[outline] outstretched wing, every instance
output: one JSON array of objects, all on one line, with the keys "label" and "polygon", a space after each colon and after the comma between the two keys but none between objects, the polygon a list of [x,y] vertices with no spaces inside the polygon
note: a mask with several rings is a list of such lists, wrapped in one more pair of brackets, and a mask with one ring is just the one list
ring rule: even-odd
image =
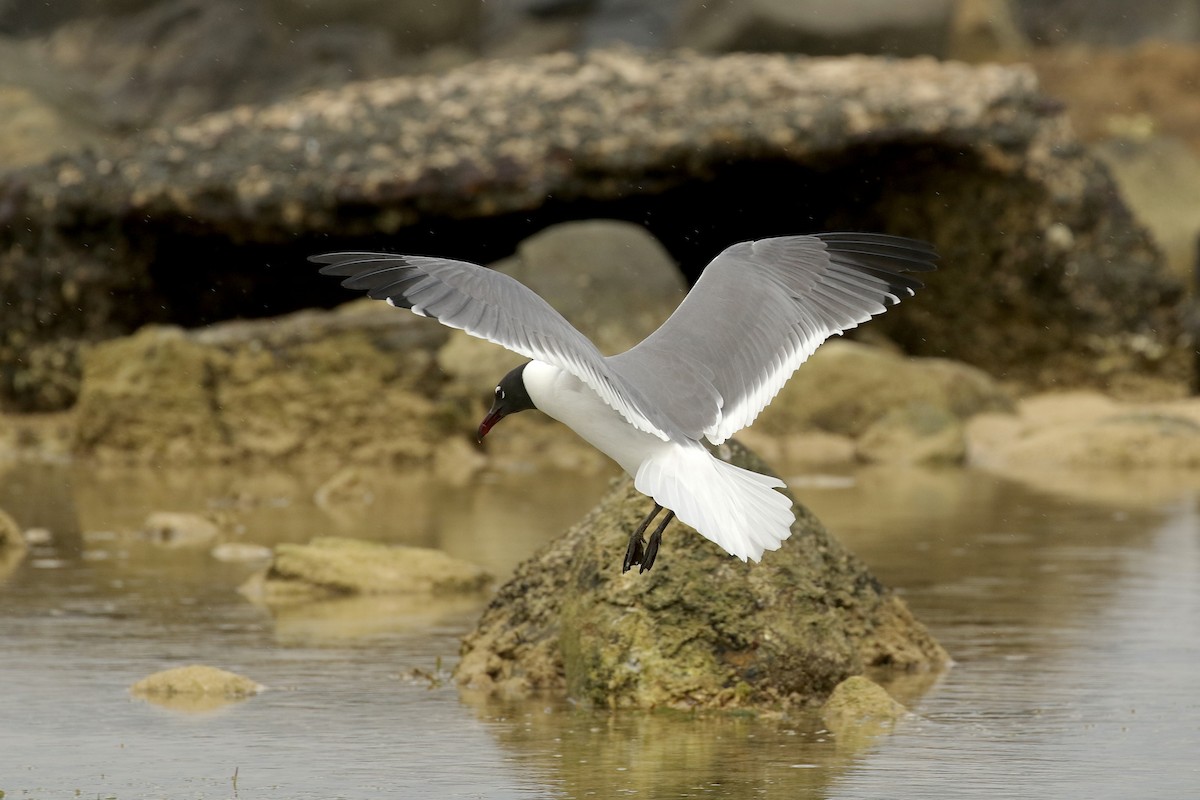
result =
[{"label": "outstretched wing", "polygon": [[662,411],[669,421],[693,438],[705,437],[717,444],[754,421],[800,365],[829,337],[857,326],[914,293],[923,284],[907,273],[933,271],[937,256],[931,244],[882,234],[829,233],[775,238],[735,244],[713,259],[677,311],[656,331],[629,351],[607,359],[624,381],[641,387],[646,401]]},{"label": "outstretched wing", "polygon": [[651,418],[639,392],[616,375],[594,344],[532,290],[507,275],[470,263],[438,258],[363,252],[341,252],[309,257],[312,262],[323,264],[321,274],[345,277],[341,284],[346,288],[366,291],[368,296],[437,320],[441,323],[502,346],[524,356],[557,366],[576,376],[635,427],[667,441],[672,434]]}]

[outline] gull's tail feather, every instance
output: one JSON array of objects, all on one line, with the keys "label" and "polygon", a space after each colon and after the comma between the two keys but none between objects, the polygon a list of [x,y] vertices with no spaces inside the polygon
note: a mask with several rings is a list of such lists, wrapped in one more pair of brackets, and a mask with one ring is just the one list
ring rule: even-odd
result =
[{"label": "gull's tail feather", "polygon": [[759,561],[764,550],[776,550],[789,535],[795,518],[788,498],[776,489],[785,486],[778,479],[740,468],[717,459],[701,446],[674,445],[666,448],[642,463],[635,477],[635,488],[674,512],[678,518],[733,555],[743,560]]}]

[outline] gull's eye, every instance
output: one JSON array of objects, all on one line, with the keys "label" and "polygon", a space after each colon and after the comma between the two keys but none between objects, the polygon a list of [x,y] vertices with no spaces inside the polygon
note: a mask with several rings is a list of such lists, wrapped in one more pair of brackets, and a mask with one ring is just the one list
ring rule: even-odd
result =
[{"label": "gull's eye", "polygon": [[501,387],[497,386],[495,390],[495,395],[500,399],[505,399],[505,393]]}]

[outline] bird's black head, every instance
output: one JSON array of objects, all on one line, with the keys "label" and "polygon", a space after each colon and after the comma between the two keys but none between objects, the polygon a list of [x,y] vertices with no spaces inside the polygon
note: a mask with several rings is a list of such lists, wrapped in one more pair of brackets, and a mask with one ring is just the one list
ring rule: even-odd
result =
[{"label": "bird's black head", "polygon": [[504,376],[496,387],[492,406],[480,425],[478,431],[478,440],[482,441],[493,426],[506,416],[510,414],[532,409],[536,407],[529,395],[523,379],[523,373],[528,362],[515,368]]}]

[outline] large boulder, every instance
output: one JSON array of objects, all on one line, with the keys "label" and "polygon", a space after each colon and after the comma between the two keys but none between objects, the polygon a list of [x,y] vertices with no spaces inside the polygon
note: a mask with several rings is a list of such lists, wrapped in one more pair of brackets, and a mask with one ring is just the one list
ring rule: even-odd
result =
[{"label": "large boulder", "polygon": [[[916,353],[962,358],[1006,377],[1044,381],[1099,380],[1130,366],[1179,376],[1186,367],[1177,351],[1179,283],[1162,273],[1159,256],[1121,202],[1108,175],[1076,141],[1058,106],[1042,95],[1030,69],[872,58],[810,59],[773,55],[642,55],[622,50],[469,65],[442,75],[360,83],[267,107],[242,107],[175,128],[147,131],[119,152],[81,154],[0,177],[0,292],[8,306],[0,321],[0,395],[17,408],[69,405],[77,373],[71,342],[111,337],[151,321],[193,326],[231,317],[268,315],[333,302],[336,296],[302,261],[318,249],[384,247],[488,262],[512,252],[517,242],[554,221],[597,215],[642,222],[692,276],[730,242],[803,229],[885,230],[934,240],[946,261],[916,304],[873,324]],[[66,358],[52,393],[28,373],[46,347]]]},{"label": "large boulder", "polygon": [[[797,504],[792,537],[758,564],[742,563],[679,523],[668,530],[654,568],[645,574],[620,572],[628,536],[651,502],[624,479],[587,517],[523,565],[499,591],[475,629],[466,637],[456,674],[459,684],[503,696],[542,691],[565,692],[578,701],[609,707],[727,707],[800,705],[827,695],[841,681],[868,668],[933,670],[947,663],[947,655],[897,597],[874,580],[861,562],[844,550],[811,513]],[[744,467],[766,470],[764,463],[734,443],[723,454]]]}]

